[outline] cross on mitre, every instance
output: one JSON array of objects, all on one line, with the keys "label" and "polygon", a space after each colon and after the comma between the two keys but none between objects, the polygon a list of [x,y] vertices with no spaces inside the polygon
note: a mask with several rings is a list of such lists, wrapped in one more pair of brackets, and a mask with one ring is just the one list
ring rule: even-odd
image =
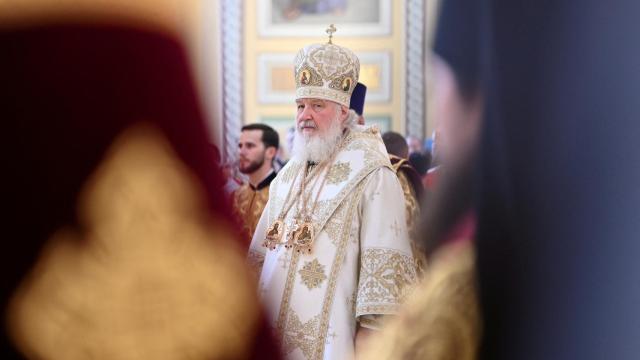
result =
[{"label": "cross on mitre", "polygon": [[330,25],[326,30],[326,32],[329,36],[328,44],[332,44],[332,40],[333,32],[334,34],[337,30],[334,25],[335,24],[330,24]]}]

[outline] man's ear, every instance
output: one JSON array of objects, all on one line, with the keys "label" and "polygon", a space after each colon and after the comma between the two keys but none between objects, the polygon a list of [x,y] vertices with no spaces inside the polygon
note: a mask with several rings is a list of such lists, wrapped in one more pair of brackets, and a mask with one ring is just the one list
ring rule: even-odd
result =
[{"label": "man's ear", "polygon": [[265,149],[265,155],[269,160],[273,160],[275,158],[277,151],[276,147],[270,146]]},{"label": "man's ear", "polygon": [[342,123],[344,123],[347,119],[349,115],[349,108],[343,105],[340,105],[340,118]]}]

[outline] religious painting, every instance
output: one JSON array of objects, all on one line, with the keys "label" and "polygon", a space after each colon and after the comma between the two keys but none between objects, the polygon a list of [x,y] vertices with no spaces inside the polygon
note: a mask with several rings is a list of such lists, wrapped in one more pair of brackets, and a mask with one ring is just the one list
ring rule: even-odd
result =
[{"label": "religious painting", "polygon": [[305,69],[300,72],[300,80],[299,78],[300,84],[307,85],[309,84],[310,80],[310,76],[311,76],[309,71]]},{"label": "religious painting", "polygon": [[[270,53],[258,55],[258,72],[258,82],[257,86],[259,103],[266,104],[294,104],[296,85],[293,62],[295,54],[291,53]],[[310,74],[308,70],[298,73],[300,83],[304,83],[310,81]]]},{"label": "religious painting", "polygon": [[351,82],[352,82],[351,78],[345,78],[342,82],[341,86],[343,91],[348,92],[351,87]]},{"label": "religious painting", "polygon": [[[294,53],[265,53],[258,56],[257,72],[258,76],[258,101],[262,104],[294,104],[296,84],[293,66]],[[383,51],[379,52],[356,52],[360,60],[360,81],[367,86],[366,103],[379,103],[391,101],[391,56],[389,52]],[[310,73],[301,71],[298,75],[300,83],[311,80]],[[345,79],[341,85],[345,89],[354,86],[351,79]]]},{"label": "religious painting", "polygon": [[283,36],[287,37],[294,36],[323,36],[326,28],[331,23],[335,24],[338,30],[338,35],[345,36],[372,36],[389,35],[391,31],[391,0],[256,0],[258,4],[258,25],[259,35],[267,37],[276,36]]},{"label": "religious painting", "polygon": [[391,52],[381,51],[377,52],[356,52],[360,62],[359,82],[367,86],[367,90],[365,104],[370,103],[376,103],[389,102],[391,99],[392,76],[391,63]]}]

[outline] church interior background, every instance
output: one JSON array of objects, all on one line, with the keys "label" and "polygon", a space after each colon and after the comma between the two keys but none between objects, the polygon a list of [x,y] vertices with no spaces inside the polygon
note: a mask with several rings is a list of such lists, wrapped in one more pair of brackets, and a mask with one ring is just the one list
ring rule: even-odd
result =
[{"label": "church interior background", "polygon": [[266,123],[278,130],[284,145],[288,128],[294,124],[294,85],[292,65],[295,52],[306,44],[327,42],[326,27],[335,23],[334,43],[354,50],[361,60],[360,81],[367,86],[364,116],[368,125],[377,125],[381,131],[393,130],[401,134],[428,138],[433,130],[433,120],[429,113],[429,91],[430,81],[428,65],[425,60],[425,48],[431,38],[437,5],[437,0],[332,0],[304,1],[272,0],[189,0],[182,4],[180,16],[199,88],[212,132],[212,142],[220,148],[224,162],[232,162],[236,155],[237,139],[243,124],[258,122]]}]

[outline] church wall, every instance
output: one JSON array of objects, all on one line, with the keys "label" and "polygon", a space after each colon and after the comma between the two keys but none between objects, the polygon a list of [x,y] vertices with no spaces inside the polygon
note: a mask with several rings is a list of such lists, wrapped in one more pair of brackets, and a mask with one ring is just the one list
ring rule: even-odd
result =
[{"label": "church wall", "polygon": [[[405,72],[404,68],[405,34],[404,24],[405,14],[405,1],[388,1],[389,12],[379,14],[380,18],[388,18],[390,33],[376,36],[358,35],[351,35],[360,29],[352,23],[345,23],[348,12],[343,17],[338,16],[330,22],[313,24],[312,36],[298,36],[295,25],[291,25],[291,35],[263,35],[269,31],[278,32],[278,28],[264,30],[264,14],[257,1],[246,1],[244,9],[244,44],[243,48],[244,68],[244,123],[265,122],[277,128],[284,141],[287,128],[293,125],[295,110],[294,97],[293,58],[298,50],[307,44],[327,42],[325,30],[331,22],[338,28],[333,39],[334,43],[351,49],[361,58],[361,81],[368,86],[364,114],[369,124],[375,123],[383,130],[393,130],[403,133],[405,129],[404,118],[404,94]],[[264,1],[274,12],[277,1]],[[372,5],[378,1],[367,1]],[[302,27],[302,32],[308,31]]]}]

